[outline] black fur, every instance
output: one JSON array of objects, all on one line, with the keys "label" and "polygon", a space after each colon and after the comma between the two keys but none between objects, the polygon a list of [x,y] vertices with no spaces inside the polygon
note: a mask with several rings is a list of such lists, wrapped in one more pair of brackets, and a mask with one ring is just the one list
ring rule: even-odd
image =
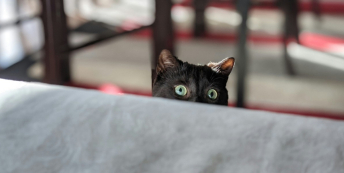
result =
[{"label": "black fur", "polygon": [[[228,105],[228,92],[226,88],[226,84],[228,80],[228,74],[219,73],[212,70],[209,66],[205,65],[199,66],[191,64],[182,61],[175,57],[173,57],[178,62],[172,67],[168,68],[164,70],[158,68],[157,75],[154,81],[153,86],[153,97],[159,97],[189,101],[196,102],[215,104],[222,105]],[[174,89],[176,85],[183,85],[187,88],[188,92],[187,96],[181,97],[176,94]],[[209,89],[215,89],[218,94],[218,98],[214,100],[207,97],[207,93]]]}]

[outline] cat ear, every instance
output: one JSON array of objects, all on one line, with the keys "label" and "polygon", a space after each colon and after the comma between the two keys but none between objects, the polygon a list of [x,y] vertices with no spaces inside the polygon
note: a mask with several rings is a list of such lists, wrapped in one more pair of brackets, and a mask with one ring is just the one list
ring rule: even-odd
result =
[{"label": "cat ear", "polygon": [[165,49],[163,49],[159,57],[158,63],[156,69],[156,70],[158,74],[165,71],[170,68],[173,68],[179,65],[177,58],[172,55],[171,52]]},{"label": "cat ear", "polygon": [[219,73],[223,74],[228,75],[230,74],[233,68],[235,63],[235,59],[233,57],[229,58],[228,57],[226,58],[221,61],[216,63],[212,62],[210,62],[206,65],[209,67],[214,71],[217,73]]}]

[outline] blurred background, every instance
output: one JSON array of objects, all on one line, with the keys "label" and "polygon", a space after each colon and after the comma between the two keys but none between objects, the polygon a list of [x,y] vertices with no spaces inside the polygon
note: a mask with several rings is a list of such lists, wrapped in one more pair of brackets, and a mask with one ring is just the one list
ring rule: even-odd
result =
[{"label": "blurred background", "polygon": [[43,82],[85,88],[96,89],[110,94],[117,93],[125,93],[151,96],[151,77],[157,55],[164,47],[174,52],[181,60],[196,64],[204,64],[210,61],[219,61],[226,57],[236,57],[237,65],[231,75],[227,84],[230,105],[249,108],[306,115],[344,119],[344,0],[196,0],[155,0],[5,0],[0,0],[0,78],[14,80]]}]

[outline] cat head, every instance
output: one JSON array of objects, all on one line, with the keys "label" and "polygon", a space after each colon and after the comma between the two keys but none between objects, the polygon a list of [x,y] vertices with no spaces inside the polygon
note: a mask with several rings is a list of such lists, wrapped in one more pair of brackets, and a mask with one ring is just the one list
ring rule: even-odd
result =
[{"label": "cat head", "polygon": [[195,65],[184,62],[175,57],[167,50],[163,50],[160,54],[156,69],[156,76],[153,83],[153,97],[159,97],[189,101],[206,103],[224,105],[228,105],[228,92],[226,88],[226,84],[228,80],[228,77],[234,66],[235,58],[226,58],[217,63],[211,62],[206,65]]}]

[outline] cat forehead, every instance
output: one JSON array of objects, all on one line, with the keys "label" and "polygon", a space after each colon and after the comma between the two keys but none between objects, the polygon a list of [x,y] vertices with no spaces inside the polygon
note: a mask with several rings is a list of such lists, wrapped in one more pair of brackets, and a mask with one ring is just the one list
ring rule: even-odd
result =
[{"label": "cat forehead", "polygon": [[174,74],[169,76],[172,78],[177,79],[182,79],[187,80],[194,79],[198,81],[205,80],[209,81],[213,78],[217,78],[215,76],[219,75],[215,72],[209,67],[205,65],[198,65],[190,64],[186,64],[174,72],[171,72]]}]

